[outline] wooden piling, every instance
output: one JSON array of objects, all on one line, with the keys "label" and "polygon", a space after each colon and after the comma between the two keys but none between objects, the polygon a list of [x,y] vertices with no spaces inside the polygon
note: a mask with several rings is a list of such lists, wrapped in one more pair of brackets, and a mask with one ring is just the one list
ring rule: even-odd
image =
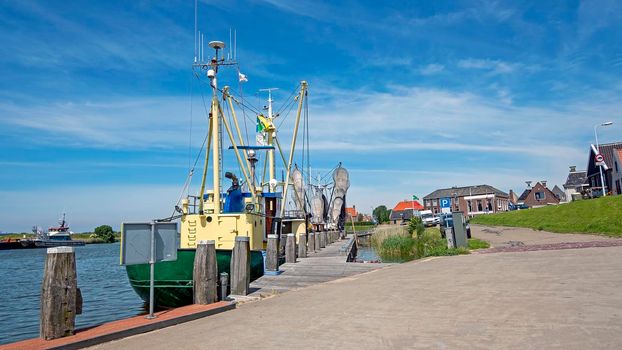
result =
[{"label": "wooden piling", "polygon": [[47,253],[44,270],[44,275],[41,290],[41,300],[40,304],[41,308],[40,319],[40,337],[47,340],[73,335],[75,328],[75,318],[78,310],[83,307],[77,305],[78,300],[77,289],[77,277],[74,247],[58,247],[48,248]]},{"label": "wooden piling", "polygon": [[218,271],[215,246],[215,240],[203,241],[202,239],[197,246],[194,262],[193,279],[194,304],[208,304],[216,302],[218,298],[217,293],[218,275]]},{"label": "wooden piling", "polygon": [[328,231],[327,234],[328,243],[330,244],[334,243],[334,239],[333,232],[332,230],[330,231]]},{"label": "wooden piling", "polygon": [[266,252],[266,256],[265,269],[268,271],[274,272],[278,271],[278,236],[275,234],[269,234],[268,239]]},{"label": "wooden piling", "polygon": [[326,232],[324,231],[320,231],[322,232],[319,232],[320,237],[319,244],[320,242],[319,247],[321,248],[325,248],[326,246]]},{"label": "wooden piling", "polygon": [[234,247],[232,254],[230,268],[231,278],[231,294],[236,295],[249,295],[250,275],[250,254],[249,237],[243,236],[236,236]]},{"label": "wooden piling", "polygon": [[307,244],[306,235],[304,234],[300,234],[299,238],[298,247],[298,257],[301,258],[306,258],[307,256]]},{"label": "wooden piling", "polygon": [[294,233],[288,233],[286,236],[286,262],[289,263],[295,263],[296,261],[296,238]]},{"label": "wooden piling", "polygon": [[315,252],[320,251],[321,248],[320,243],[320,236],[321,236],[320,232],[315,232]]},{"label": "wooden piling", "polygon": [[315,252],[316,248],[315,247],[316,238],[315,237],[315,233],[313,232],[309,232],[308,235],[309,239],[308,240],[308,252]]}]

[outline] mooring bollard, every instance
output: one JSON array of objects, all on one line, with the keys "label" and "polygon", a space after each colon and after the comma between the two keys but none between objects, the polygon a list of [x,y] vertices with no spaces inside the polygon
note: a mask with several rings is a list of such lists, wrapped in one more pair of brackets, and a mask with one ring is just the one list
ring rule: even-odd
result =
[{"label": "mooring bollard", "polygon": [[40,304],[41,308],[40,321],[40,337],[47,340],[73,335],[75,328],[75,316],[80,313],[82,308],[81,301],[81,296],[77,287],[77,277],[74,247],[61,246],[47,249],[43,280],[41,290],[41,300]]},{"label": "mooring bollard", "polygon": [[325,231],[320,231],[322,232],[319,232],[320,239],[319,240],[319,247],[321,248],[325,248],[326,244],[326,235]]},{"label": "mooring bollard", "polygon": [[293,233],[288,233],[286,236],[286,262],[289,263],[295,263],[296,261],[296,241],[295,234]]},{"label": "mooring bollard", "polygon": [[316,238],[315,237],[315,233],[313,232],[309,232],[308,235],[308,252],[314,252],[316,248],[315,247]]},{"label": "mooring bollard", "polygon": [[320,251],[321,248],[320,243],[320,239],[321,235],[320,232],[315,232],[315,252]]},{"label": "mooring bollard", "polygon": [[285,255],[286,247],[286,235],[282,233],[278,236],[279,238],[279,256],[281,256]]},{"label": "mooring bollard", "polygon": [[221,273],[220,274],[220,289],[221,291],[220,296],[220,300],[223,301],[227,300],[227,294],[228,286],[229,274],[225,272]]},{"label": "mooring bollard", "polygon": [[236,295],[248,295],[250,282],[250,254],[249,237],[243,236],[236,236],[234,247],[232,254],[230,267],[231,279],[231,294]]},{"label": "mooring bollard", "polygon": [[266,256],[265,269],[267,274],[274,274],[278,273],[279,268],[278,261],[278,236],[275,234],[269,234],[268,239],[266,252]]},{"label": "mooring bollard", "polygon": [[299,236],[298,249],[298,257],[301,258],[306,258],[307,256],[307,242],[305,234],[300,234]]},{"label": "mooring bollard", "polygon": [[327,232],[327,236],[329,243],[330,244],[334,243],[335,239],[334,238],[333,232],[332,230]]},{"label": "mooring bollard", "polygon": [[193,277],[193,286],[194,304],[209,304],[217,301],[218,272],[215,245],[215,241],[211,240],[207,241],[201,240],[197,246],[194,262]]}]

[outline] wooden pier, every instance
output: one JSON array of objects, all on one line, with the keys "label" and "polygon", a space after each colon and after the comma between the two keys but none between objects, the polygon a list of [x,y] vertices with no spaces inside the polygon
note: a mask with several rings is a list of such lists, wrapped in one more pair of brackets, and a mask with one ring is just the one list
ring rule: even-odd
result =
[{"label": "wooden pier", "polygon": [[382,268],[393,264],[381,263],[366,263],[346,262],[348,252],[343,247],[348,244],[348,240],[338,240],[316,252],[309,251],[306,258],[297,258],[297,263],[286,263],[278,267],[283,272],[279,275],[265,275],[251,283],[250,288],[251,293],[248,297],[253,299],[270,296],[276,294],[334,280],[359,274]]}]

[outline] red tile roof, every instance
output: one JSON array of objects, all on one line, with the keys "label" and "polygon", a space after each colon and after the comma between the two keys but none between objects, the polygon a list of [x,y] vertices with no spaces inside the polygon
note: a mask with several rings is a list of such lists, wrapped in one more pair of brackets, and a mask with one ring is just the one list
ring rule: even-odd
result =
[{"label": "red tile roof", "polygon": [[346,210],[346,214],[352,216],[350,217],[354,217],[358,215],[358,214],[355,208],[354,207],[350,208],[347,208],[346,206],[345,212]]},{"label": "red tile roof", "polygon": [[393,211],[413,210],[413,204],[415,210],[422,210],[425,208],[417,201],[412,201],[408,200],[410,201],[402,201],[397,204],[393,209]]}]

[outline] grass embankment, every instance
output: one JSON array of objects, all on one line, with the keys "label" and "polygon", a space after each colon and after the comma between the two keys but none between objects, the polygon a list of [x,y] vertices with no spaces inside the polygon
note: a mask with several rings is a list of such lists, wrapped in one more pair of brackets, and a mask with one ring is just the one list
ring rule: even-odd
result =
[{"label": "grass embankment", "polygon": [[[357,222],[359,223],[354,223],[354,229],[358,232],[367,231],[372,229],[376,226],[371,222]],[[352,223],[348,222],[346,222],[344,226],[346,233],[352,233],[353,231]]]},{"label": "grass embankment", "polygon": [[371,238],[371,243],[379,255],[383,262],[403,262],[430,256],[446,256],[462,254],[468,254],[470,249],[488,248],[488,242],[474,239],[469,241],[469,249],[465,248],[447,248],[447,241],[441,237],[440,232],[436,227],[427,228],[417,233],[409,234],[407,226],[386,226],[376,228]]},{"label": "grass embankment", "polygon": [[622,196],[610,196],[593,199],[577,201],[565,204],[487,215],[482,215],[472,218],[470,223],[477,224],[500,226],[523,227],[561,233],[588,233],[601,234],[614,237],[622,237]]}]

